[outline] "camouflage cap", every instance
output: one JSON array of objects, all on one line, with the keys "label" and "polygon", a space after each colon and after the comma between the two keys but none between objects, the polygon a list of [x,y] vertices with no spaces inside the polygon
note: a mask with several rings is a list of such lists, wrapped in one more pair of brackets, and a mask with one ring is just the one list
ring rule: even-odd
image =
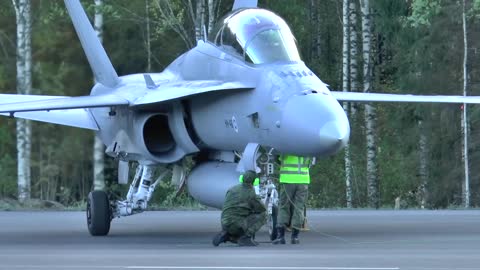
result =
[{"label": "camouflage cap", "polygon": [[243,175],[243,182],[249,184],[254,184],[252,183],[256,180],[254,179],[257,178],[257,174],[253,171],[251,170],[246,171]]}]

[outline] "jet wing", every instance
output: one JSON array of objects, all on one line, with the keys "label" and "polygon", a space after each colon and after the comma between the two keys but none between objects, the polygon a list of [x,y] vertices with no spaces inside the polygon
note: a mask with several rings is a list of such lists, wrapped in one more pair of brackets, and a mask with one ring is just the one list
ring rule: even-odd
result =
[{"label": "jet wing", "polygon": [[0,94],[0,104],[13,103],[22,102],[35,101],[53,99],[61,98],[65,98],[65,96],[55,96],[35,95],[30,95],[10,94]]},{"label": "jet wing", "polygon": [[[86,109],[70,109],[66,110],[45,111],[25,112],[19,112],[14,114],[14,118],[19,118],[38,121],[69,126],[93,130],[99,130],[96,122],[90,112]],[[8,113],[0,113],[0,115],[7,116],[11,115]]]},{"label": "jet wing", "polygon": [[240,82],[207,81],[186,81],[182,82],[177,82],[169,84],[165,84],[147,93],[133,102],[130,106],[133,108],[141,109],[156,105],[168,101],[214,91],[221,91],[228,90],[232,91],[239,90],[250,90],[256,87],[254,85],[250,85]]},{"label": "jet wing", "polygon": [[43,96],[15,95],[12,99],[11,95],[0,95],[0,113],[6,113],[13,114],[18,112],[37,111],[43,111],[58,110],[71,109],[86,108],[105,107],[127,105],[129,105],[129,101],[115,95],[84,96],[78,97],[62,97],[40,98]]},{"label": "jet wing", "polygon": [[332,96],[336,98],[338,101],[357,102],[412,102],[435,103],[457,103],[476,104],[480,104],[480,96],[457,96],[435,95],[421,95],[399,94],[373,93],[351,92],[331,91]]},{"label": "jet wing", "polygon": [[88,109],[89,108],[128,105],[129,101],[114,95],[88,96],[77,97],[51,96],[18,95],[0,94],[0,115],[39,121],[76,127],[87,129],[95,130],[99,129],[96,122]]}]

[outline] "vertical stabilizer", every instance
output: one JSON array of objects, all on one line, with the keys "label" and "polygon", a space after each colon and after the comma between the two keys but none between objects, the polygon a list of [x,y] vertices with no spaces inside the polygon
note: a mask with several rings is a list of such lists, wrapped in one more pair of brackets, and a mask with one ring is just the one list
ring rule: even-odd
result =
[{"label": "vertical stabilizer", "polygon": [[258,0],[235,0],[232,10],[234,10],[242,8],[253,8],[257,7],[258,3]]},{"label": "vertical stabilizer", "polygon": [[118,76],[95,32],[83,8],[78,0],[64,0],[66,6],[71,18],[78,36],[88,60],[97,82],[109,87],[114,87],[118,84],[119,80]]}]

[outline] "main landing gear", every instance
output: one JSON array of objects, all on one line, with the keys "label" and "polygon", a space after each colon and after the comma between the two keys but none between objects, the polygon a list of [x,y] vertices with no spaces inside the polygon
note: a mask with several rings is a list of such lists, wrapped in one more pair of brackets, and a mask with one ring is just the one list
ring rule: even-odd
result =
[{"label": "main landing gear", "polygon": [[142,212],[146,210],[148,202],[151,198],[154,191],[157,185],[166,174],[168,171],[166,170],[161,174],[153,184],[151,183],[155,169],[153,166],[143,165],[139,165],[137,168],[136,173],[128,192],[126,200],[120,201],[110,201],[105,191],[91,191],[88,196],[86,213],[88,229],[92,236],[104,236],[108,234],[110,229],[110,225],[113,218],[118,218],[122,216],[128,216]]},{"label": "main landing gear", "polygon": [[107,194],[103,191],[98,190],[90,192],[88,196],[86,213],[87,217],[87,221],[88,229],[91,235],[96,236],[102,236],[107,235],[110,229],[110,224],[112,219],[110,203]]}]

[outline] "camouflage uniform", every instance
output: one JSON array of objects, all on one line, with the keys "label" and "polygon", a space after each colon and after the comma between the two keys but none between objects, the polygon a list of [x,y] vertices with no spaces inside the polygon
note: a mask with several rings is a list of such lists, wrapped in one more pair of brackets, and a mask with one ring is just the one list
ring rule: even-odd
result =
[{"label": "camouflage uniform", "polygon": [[278,226],[287,227],[291,226],[293,228],[298,229],[302,229],[304,221],[304,215],[305,203],[307,198],[308,192],[308,185],[304,184],[290,184],[282,183],[280,186],[279,211],[278,218],[277,222]]},{"label": "camouflage uniform", "polygon": [[222,210],[221,219],[222,228],[233,238],[239,237],[243,235],[252,236],[266,223],[266,208],[256,195],[252,185],[250,184],[243,183],[238,185],[237,185],[228,190]]}]

